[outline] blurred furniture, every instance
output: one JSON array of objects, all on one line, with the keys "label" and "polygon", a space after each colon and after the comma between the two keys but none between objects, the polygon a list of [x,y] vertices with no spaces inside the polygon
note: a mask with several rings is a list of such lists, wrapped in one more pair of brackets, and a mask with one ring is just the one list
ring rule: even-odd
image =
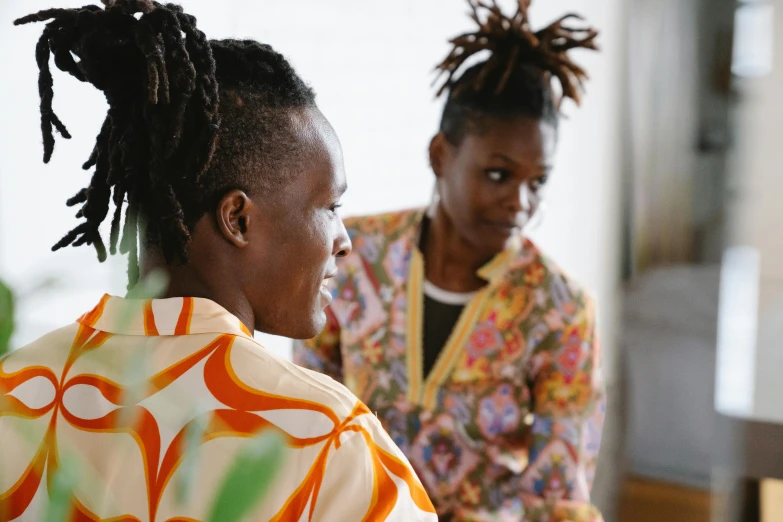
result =
[{"label": "blurred furniture", "polygon": [[677,266],[652,270],[629,283],[624,296],[622,346],[624,360],[627,413],[626,432],[626,455],[629,473],[641,477],[705,489],[711,487],[713,432],[718,417],[714,409],[714,384],[718,302],[719,268],[710,266]]},{"label": "blurred furniture", "polygon": [[[679,266],[652,270],[627,285],[624,298],[622,346],[624,401],[626,405],[625,438],[626,479],[622,487],[620,522],[643,522],[648,512],[660,514],[657,520],[676,521],[681,519],[661,515],[670,512],[688,516],[681,520],[718,520],[722,522],[782,522],[783,488],[775,479],[783,479],[783,424],[755,419],[739,419],[716,413],[714,405],[718,303],[720,272],[716,266]],[[715,483],[715,472],[724,477],[724,482]],[[721,506],[713,519],[708,518],[716,506]],[[718,498],[715,494],[726,495],[727,499]]]},{"label": "blurred furniture", "polygon": [[666,521],[701,522],[710,520],[713,436],[718,417],[714,408],[715,363],[720,269],[715,266],[676,266],[652,270],[628,283],[624,293],[621,344],[624,396],[626,406],[625,441],[626,479],[622,488],[620,522]]}]

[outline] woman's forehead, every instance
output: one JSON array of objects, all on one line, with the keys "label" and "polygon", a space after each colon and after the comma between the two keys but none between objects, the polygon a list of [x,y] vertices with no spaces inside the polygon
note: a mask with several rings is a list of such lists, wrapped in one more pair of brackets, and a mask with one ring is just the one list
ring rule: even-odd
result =
[{"label": "woman's forehead", "polygon": [[505,159],[516,163],[528,162],[532,158],[539,158],[544,163],[550,163],[555,150],[556,140],[556,131],[554,126],[542,120],[524,117],[506,120],[494,119],[483,126],[479,132],[468,132],[459,147],[461,155],[478,156],[488,158]]}]

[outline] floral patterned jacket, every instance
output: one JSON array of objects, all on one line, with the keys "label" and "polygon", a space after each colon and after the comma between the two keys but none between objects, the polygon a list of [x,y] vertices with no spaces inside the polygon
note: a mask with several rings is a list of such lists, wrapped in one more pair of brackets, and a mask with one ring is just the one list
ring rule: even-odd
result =
[{"label": "floral patterned jacket", "polygon": [[423,211],[415,210],[345,220],[355,250],[340,261],[326,328],[315,340],[295,343],[294,356],[296,363],[325,373],[346,384],[374,412],[413,465],[440,514],[457,521],[601,522],[602,516],[589,500],[600,442],[605,409],[592,302],[584,292],[529,241],[520,238],[477,272],[490,283],[480,290],[464,310],[428,377],[422,377],[422,321],[424,262],[417,245]]}]

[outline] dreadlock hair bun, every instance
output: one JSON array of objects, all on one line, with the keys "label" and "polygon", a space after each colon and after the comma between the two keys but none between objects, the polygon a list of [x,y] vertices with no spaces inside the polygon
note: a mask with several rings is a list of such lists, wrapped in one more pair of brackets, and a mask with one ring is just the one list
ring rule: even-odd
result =
[{"label": "dreadlock hair bun", "polygon": [[[572,27],[569,22],[584,20],[577,14],[568,14],[541,30],[533,31],[530,26],[528,14],[530,0],[518,0],[518,7],[513,16],[507,16],[495,1],[469,0],[472,18],[477,26],[476,30],[462,34],[449,41],[453,48],[446,58],[436,66],[437,76],[435,82],[441,81],[436,95],[448,94],[440,129],[451,143],[459,143],[468,129],[480,131],[486,117],[506,119],[518,116],[527,116],[544,120],[556,125],[562,99],[569,98],[579,105],[588,73],[569,58],[568,51],[577,48],[597,50],[596,39],[598,31],[589,27]],[[466,62],[481,52],[489,52],[489,58],[466,68]],[[556,94],[552,84],[555,78],[560,86],[560,96]]]},{"label": "dreadlock hair bun", "polygon": [[[129,287],[138,281],[138,236],[159,245],[167,261],[187,263],[190,237],[195,222],[221,194],[234,187],[248,190],[257,184],[259,171],[270,185],[289,170],[291,160],[279,151],[291,152],[295,147],[290,120],[282,115],[289,110],[314,106],[315,93],[301,80],[286,59],[270,47],[251,40],[209,40],[196,26],[196,19],[176,4],[163,4],[149,0],[102,0],[104,7],[92,5],[74,9],[48,9],[17,19],[14,25],[47,22],[36,48],[39,77],[40,110],[45,162],[49,162],[55,146],[54,130],[67,139],[71,135],[53,110],[53,79],[48,65],[52,54],[57,68],[103,91],[110,107],[84,169],[95,168],[89,185],[67,200],[67,206],[80,206],[76,216],[84,220],[54,245],[53,251],[67,246],[94,245],[100,261],[106,260],[107,250],[99,229],[114,202],[108,251],[129,254]],[[228,92],[230,100],[223,108],[219,98]],[[246,168],[249,161],[265,169]],[[242,151],[233,156],[225,151]]]}]

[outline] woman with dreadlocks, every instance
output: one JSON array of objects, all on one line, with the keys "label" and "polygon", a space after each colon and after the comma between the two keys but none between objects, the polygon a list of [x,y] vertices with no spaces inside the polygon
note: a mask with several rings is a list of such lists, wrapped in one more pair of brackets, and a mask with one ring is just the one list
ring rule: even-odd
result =
[{"label": "woman with dreadlocks", "polygon": [[[340,260],[326,329],[314,340],[295,344],[295,361],[344,381],[377,415],[418,472],[442,520],[465,521],[506,520],[596,522],[602,517],[589,500],[602,428],[604,403],[600,379],[593,304],[584,292],[520,232],[539,207],[540,193],[554,160],[560,99],[553,90],[553,78],[558,80],[564,97],[579,103],[580,87],[586,73],[569,59],[568,51],[575,48],[595,49],[596,30],[571,27],[572,14],[535,33],[530,28],[525,0],[511,18],[495,5],[473,0],[471,5],[478,30],[452,39],[453,51],[437,68],[447,76],[439,92],[448,94],[439,131],[428,148],[438,196],[431,208],[346,220],[354,252]],[[462,66],[479,51],[489,51],[489,57],[468,68]]]},{"label": "woman with dreadlocks", "polygon": [[[314,93],[272,47],[249,40],[208,40],[179,6],[143,0],[105,0],[105,6],[45,10],[16,20],[16,24],[47,22],[36,48],[45,162],[52,158],[54,130],[67,139],[67,128],[52,110],[53,80],[49,67],[50,54],[58,68],[104,92],[110,108],[85,167],[95,169],[88,187],[69,200],[83,221],[53,247],[93,245],[102,261],[108,255],[99,228],[114,202],[108,250],[129,253],[130,286],[151,270],[163,270],[171,281],[164,299],[125,299],[107,296],[74,323],[0,359],[0,520],[41,521],[48,497],[67,499],[68,520],[202,520],[207,516],[224,476],[249,439],[264,431],[283,433],[283,467],[271,483],[271,489],[244,519],[262,521],[436,521],[434,509],[410,465],[365,405],[335,381],[275,357],[252,339],[253,330],[297,338],[311,337],[323,329],[329,294],[322,285],[336,270],[336,259],[351,252],[351,243],[335,210],[346,187],[339,141],[314,101]],[[62,459],[79,472],[76,478],[66,471]],[[74,480],[63,490],[63,479]]]}]

